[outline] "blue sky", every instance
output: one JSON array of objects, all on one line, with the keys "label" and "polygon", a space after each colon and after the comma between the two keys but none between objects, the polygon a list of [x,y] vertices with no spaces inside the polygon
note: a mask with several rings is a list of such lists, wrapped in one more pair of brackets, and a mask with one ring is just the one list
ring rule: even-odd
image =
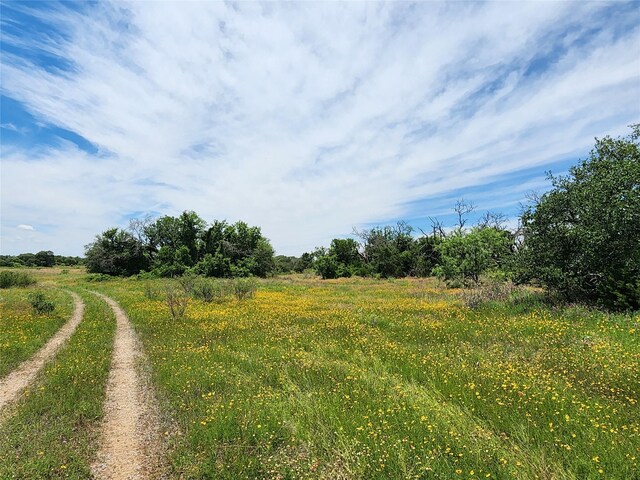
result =
[{"label": "blue sky", "polygon": [[417,227],[428,228],[430,215],[452,225],[452,207],[459,197],[475,203],[477,216],[489,209],[515,217],[529,192],[546,190],[545,170],[560,173],[588,154],[596,136],[627,134],[629,124],[640,121],[640,4],[636,2],[453,3],[356,3],[88,2],[82,3],[2,2],[1,147],[2,151],[0,249],[3,254],[51,249],[60,254],[81,254],[94,235],[112,226],[126,226],[131,217],[195,210],[205,219],[243,220],[261,227],[280,254],[299,254],[359,228],[405,219]]}]

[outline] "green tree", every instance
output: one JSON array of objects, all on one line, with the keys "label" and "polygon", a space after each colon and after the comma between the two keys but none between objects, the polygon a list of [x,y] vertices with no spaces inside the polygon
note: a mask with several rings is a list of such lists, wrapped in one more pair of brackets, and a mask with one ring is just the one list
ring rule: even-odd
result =
[{"label": "green tree", "polygon": [[215,221],[202,236],[202,246],[203,258],[196,266],[196,270],[200,272],[209,272],[208,275],[226,277],[248,276],[252,275],[265,277],[275,269],[274,252],[268,240],[263,236],[259,227],[251,227],[241,221],[231,225],[223,221]]},{"label": "green tree", "polygon": [[611,309],[640,309],[640,125],[632,125],[632,133],[626,137],[597,139],[589,157],[570,169],[568,176],[549,176],[553,187],[523,213],[524,244],[519,253],[520,280],[536,279],[547,287],[568,299],[596,303]]},{"label": "green tree", "polygon": [[494,228],[484,228],[476,227],[467,233],[460,229],[457,229],[445,238],[437,247],[440,254],[440,264],[434,268],[433,273],[449,282],[458,283],[464,283],[471,281],[478,283],[482,274],[490,270],[499,269],[511,254],[511,247],[513,243],[513,236],[507,231]]},{"label": "green tree", "polygon": [[317,274],[321,276],[322,279],[334,279],[340,277],[340,273],[344,273],[344,266],[339,263],[335,255],[331,255],[327,253],[316,250],[316,259],[314,265]]},{"label": "green tree", "polygon": [[53,251],[41,251],[35,254],[35,265],[42,267],[52,267],[55,263],[55,257]]},{"label": "green tree", "polygon": [[89,272],[94,273],[98,273],[127,276],[139,273],[140,271],[148,266],[147,260],[144,254],[144,246],[128,232],[116,228],[104,231],[101,235],[97,235],[94,241],[85,247],[86,265]]},{"label": "green tree", "polygon": [[206,224],[195,212],[185,211],[178,217],[164,216],[145,226],[143,234],[147,244],[146,251],[150,258],[154,269],[162,276],[171,276],[180,274],[197,263],[203,255],[202,251],[204,244],[203,238],[205,234]]},{"label": "green tree", "polygon": [[396,226],[375,227],[370,230],[364,230],[358,233],[363,243],[363,256],[369,272],[384,277],[401,277],[413,274],[415,262],[414,249],[413,228],[404,222],[398,222]]}]

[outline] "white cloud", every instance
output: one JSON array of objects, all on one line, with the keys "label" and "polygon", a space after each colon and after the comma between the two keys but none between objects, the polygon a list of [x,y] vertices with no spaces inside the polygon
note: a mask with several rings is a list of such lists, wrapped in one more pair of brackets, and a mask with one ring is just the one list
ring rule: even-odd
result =
[{"label": "white cloud", "polygon": [[27,224],[19,224],[17,227],[18,229],[23,230],[33,231],[36,229],[32,226]]},{"label": "white cloud", "polygon": [[[602,18],[604,5],[594,3],[444,4],[345,3],[253,4],[140,2],[97,5],[88,16],[63,9],[44,18],[66,32],[68,41],[53,36],[39,42],[39,46],[72,62],[71,71],[47,70],[26,60],[4,55],[2,91],[26,104],[37,117],[77,133],[102,149],[98,159],[68,144],[34,151],[3,147],[2,195],[3,225],[23,218],[56,226],[44,237],[55,252],[80,254],[82,245],[132,211],[160,211],[171,215],[191,208],[207,219],[224,218],[260,225],[280,253],[298,253],[351,231],[350,227],[410,214],[406,203],[489,182],[497,177],[587,152],[595,136],[626,133],[626,125],[639,118],[640,29],[632,22],[620,34],[618,22]],[[551,53],[564,43],[567,48],[532,76],[526,73],[534,58]],[[503,201],[513,203],[521,192]]]}]

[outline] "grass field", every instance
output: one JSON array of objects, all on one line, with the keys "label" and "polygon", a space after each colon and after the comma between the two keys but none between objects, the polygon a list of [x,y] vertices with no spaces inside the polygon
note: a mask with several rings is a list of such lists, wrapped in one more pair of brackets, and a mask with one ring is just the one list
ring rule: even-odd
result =
[{"label": "grass field", "polygon": [[[27,359],[41,347],[70,317],[72,310],[72,301],[70,296],[62,290],[51,288],[44,289],[35,286],[27,288],[13,288],[0,290],[0,378],[16,367],[21,362]],[[48,297],[55,302],[56,308],[52,314],[38,314],[34,312],[28,300],[29,294],[36,291],[44,291]]]},{"label": "grass field", "polygon": [[[640,439],[640,315],[609,315],[577,307],[550,308],[528,303],[486,305],[473,310],[465,307],[458,292],[445,289],[430,280],[401,280],[387,281],[355,279],[325,281],[297,276],[261,281],[256,298],[207,303],[191,299],[184,318],[172,319],[161,295],[165,281],[129,279],[87,283],[80,274],[52,276],[49,281],[100,291],[117,300],[129,315],[145,347],[164,417],[171,420],[163,435],[169,445],[167,460],[170,478],[367,479],[450,478],[639,479]],[[107,371],[113,321],[102,301],[83,293],[92,320],[81,325],[66,348],[42,376],[41,381],[17,406],[17,413],[0,430],[0,478],[10,478],[11,465],[19,465],[17,478],[36,478],[45,471],[55,472],[49,478],[85,478]],[[77,414],[71,405],[84,405]],[[20,323],[14,315],[8,324]]]},{"label": "grass field", "polygon": [[137,328],[153,364],[155,379],[176,429],[170,433],[172,475],[186,478],[469,478],[637,478],[640,449],[640,344],[636,317],[607,315],[577,308],[556,311],[496,306],[473,311],[463,307],[457,297],[427,281],[411,280],[382,281],[368,280],[323,281],[295,278],[263,282],[255,299],[217,303],[190,302],[184,319],[172,320],[163,301],[146,299],[147,281],[110,281],[99,286],[123,305]]}]

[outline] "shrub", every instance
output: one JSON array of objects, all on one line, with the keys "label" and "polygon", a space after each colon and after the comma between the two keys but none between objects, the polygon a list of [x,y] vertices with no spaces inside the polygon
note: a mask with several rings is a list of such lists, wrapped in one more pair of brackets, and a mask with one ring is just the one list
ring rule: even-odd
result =
[{"label": "shrub", "polygon": [[242,300],[254,297],[257,290],[257,283],[255,279],[251,278],[239,278],[234,280],[233,285],[234,294],[238,300]]},{"label": "shrub", "polygon": [[181,318],[183,317],[187,307],[189,298],[183,288],[177,288],[172,284],[167,284],[166,289],[166,294],[165,299],[171,315],[173,319]]},{"label": "shrub", "polygon": [[47,298],[43,292],[40,291],[29,294],[28,298],[29,302],[33,309],[37,314],[44,314],[53,312],[55,308],[55,304]]},{"label": "shrub", "polygon": [[88,272],[93,273],[121,276],[130,276],[138,273],[147,266],[147,259],[144,254],[144,245],[130,233],[116,228],[108,230],[97,236],[93,242],[85,247],[86,263]]},{"label": "shrub", "polygon": [[113,278],[109,275],[100,273],[93,273],[85,276],[85,280],[89,282],[99,282],[108,281],[112,279]]},{"label": "shrub", "polygon": [[191,273],[186,273],[177,279],[179,284],[187,295],[192,295],[193,291],[198,278],[195,274]]},{"label": "shrub", "polygon": [[192,292],[193,298],[207,302],[214,302],[218,303],[222,302],[227,295],[230,294],[228,284],[221,281],[216,281],[205,279],[200,279],[195,282]]},{"label": "shrub", "polygon": [[489,227],[482,228],[478,227],[467,233],[460,230],[455,231],[444,239],[437,247],[441,255],[441,264],[434,268],[433,273],[440,278],[448,282],[457,281],[463,284],[478,283],[482,274],[489,271],[498,271],[511,254],[512,236],[509,232]]},{"label": "shrub", "polygon": [[154,285],[149,282],[148,281],[145,285],[145,287],[144,294],[147,299],[152,300],[158,300],[160,297],[160,293],[158,289],[154,287]]},{"label": "shrub", "polygon": [[4,270],[0,272],[0,288],[21,287],[25,287],[36,283],[36,281],[31,275],[26,272]]},{"label": "shrub", "polygon": [[474,288],[465,289],[462,294],[463,303],[470,308],[477,308],[489,302],[504,302],[508,301],[516,290],[516,288],[513,283],[494,280],[490,280],[479,284]]}]

